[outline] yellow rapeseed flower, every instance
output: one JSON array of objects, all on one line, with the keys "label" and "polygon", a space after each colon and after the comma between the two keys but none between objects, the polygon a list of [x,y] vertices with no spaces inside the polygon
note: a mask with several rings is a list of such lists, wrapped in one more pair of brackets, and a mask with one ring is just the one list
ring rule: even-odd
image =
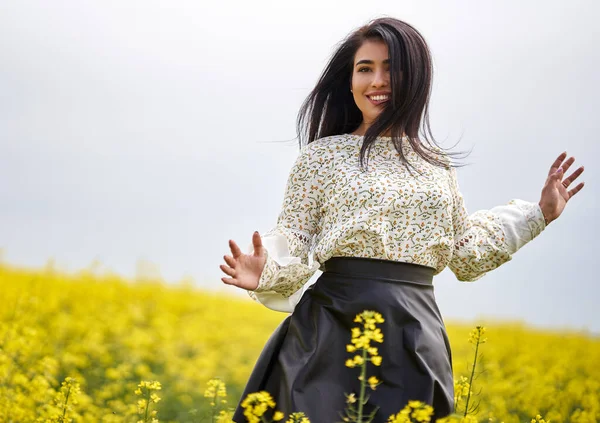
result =
[{"label": "yellow rapeseed flower", "polygon": [[410,416],[410,411],[411,411],[410,407],[406,406],[402,409],[402,410],[395,415],[391,415],[388,419],[387,423],[411,423]]},{"label": "yellow rapeseed flower", "polygon": [[143,413],[146,408],[147,404],[147,400],[145,398],[137,401],[138,413]]},{"label": "yellow rapeseed flower", "polygon": [[376,366],[380,366],[382,361],[382,357],[380,356],[375,356],[371,358],[371,362]]},{"label": "yellow rapeseed flower", "polygon": [[411,417],[415,419],[418,422],[430,422],[432,416],[434,411],[432,406],[428,405],[423,405],[422,407],[415,409],[411,415]]},{"label": "yellow rapeseed flower", "polygon": [[420,423],[425,423],[430,422],[433,415],[433,407],[420,401],[412,400],[396,415],[391,415],[388,419],[388,423],[411,423],[413,420]]},{"label": "yellow rapeseed flower", "polygon": [[274,413],[273,419],[274,421],[278,421],[282,420],[285,416],[283,412],[278,411]]},{"label": "yellow rapeseed flower", "polygon": [[241,406],[244,410],[244,415],[247,419],[249,423],[259,423],[262,417],[269,408],[275,408],[275,402],[269,393],[265,391],[261,391],[256,393],[251,393],[242,401]]},{"label": "yellow rapeseed flower", "polygon": [[376,388],[380,383],[380,382],[375,376],[371,376],[367,381],[369,385],[372,390],[375,390]]},{"label": "yellow rapeseed flower", "polygon": [[531,419],[531,423],[550,423],[550,420],[544,420],[540,414],[538,414],[534,417],[536,418]]},{"label": "yellow rapeseed flower", "polygon": [[486,331],[485,327],[481,326],[476,326],[476,328],[471,331],[469,335],[469,339],[468,342],[474,344],[478,344],[476,343],[482,344],[486,342],[487,340],[488,339],[483,337]]},{"label": "yellow rapeseed flower", "polygon": [[[149,402],[146,423],[156,417],[154,407],[164,408],[164,421],[177,421],[175,410],[188,410],[195,404],[203,404],[197,413],[205,413],[211,400],[202,398],[209,375],[225,374],[235,387],[243,386],[266,339],[282,320],[265,309],[257,309],[252,302],[205,292],[189,283],[181,284],[145,283],[118,277],[95,275],[88,271],[65,275],[51,266],[37,270],[18,269],[0,263],[3,308],[0,312],[0,422],[47,422],[62,416],[66,406],[65,421],[115,423],[134,422],[146,415],[134,417],[137,400],[163,391],[136,387],[140,380],[169,380],[172,375],[178,375],[158,404]],[[484,394],[469,404],[478,407],[478,419],[487,423],[528,422],[542,409],[538,421],[589,423],[598,420],[600,405],[600,342],[588,333],[563,330],[539,330],[518,322],[494,324],[494,348],[486,350],[485,377],[481,389]],[[446,328],[460,376],[467,361],[473,362],[473,348],[468,344],[469,334],[475,325],[451,324]],[[65,375],[76,377],[83,394],[67,397],[62,383]],[[360,339],[367,323],[378,322],[377,314],[373,313],[367,318],[360,317],[355,324]],[[363,383],[368,387],[367,381],[378,361],[367,353],[365,363],[357,367],[367,366]],[[470,423],[475,417],[458,416],[454,423]],[[344,360],[365,351],[345,352]],[[218,406],[225,396],[212,399]],[[218,332],[204,329],[219,326]],[[457,394],[468,392],[465,385]],[[373,348],[377,342],[367,339]]]},{"label": "yellow rapeseed flower", "polygon": [[290,415],[288,419],[285,423],[310,423],[310,421],[306,415],[302,412],[295,412]]},{"label": "yellow rapeseed flower", "polygon": [[354,345],[356,349],[362,349],[360,348],[368,349],[370,346],[370,340],[369,338],[366,334],[356,338],[353,338],[351,341]]},{"label": "yellow rapeseed flower", "polygon": [[160,382],[156,381],[141,381],[138,385],[139,388],[146,388],[149,390],[161,390],[162,388]]},{"label": "yellow rapeseed flower", "polygon": [[362,365],[364,362],[364,360],[362,356],[356,355],[353,359],[355,365]]},{"label": "yellow rapeseed flower", "polygon": [[229,411],[221,410],[216,418],[216,423],[234,423],[232,419],[233,415],[233,411]]},{"label": "yellow rapeseed flower", "polygon": [[377,328],[372,332],[371,339],[376,342],[381,343],[383,342],[383,334],[379,328]]},{"label": "yellow rapeseed flower", "polygon": [[205,390],[204,397],[209,398],[226,397],[227,395],[226,388],[226,384],[221,380],[217,378],[213,378],[207,382],[207,389]]},{"label": "yellow rapeseed flower", "polygon": [[462,398],[468,396],[470,392],[470,385],[468,381],[468,378],[464,376],[460,376],[460,378],[454,381],[454,397],[455,403]]}]

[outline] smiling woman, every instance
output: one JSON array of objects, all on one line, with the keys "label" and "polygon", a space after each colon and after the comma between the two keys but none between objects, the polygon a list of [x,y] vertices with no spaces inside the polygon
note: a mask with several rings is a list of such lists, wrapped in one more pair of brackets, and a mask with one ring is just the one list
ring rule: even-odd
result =
[{"label": "smiling woman", "polygon": [[[433,420],[452,414],[454,400],[451,352],[445,326],[433,292],[433,277],[448,266],[460,281],[474,281],[503,264],[561,214],[568,200],[583,187],[583,183],[568,188],[583,171],[581,167],[562,180],[574,160],[561,153],[551,166],[539,203],[516,199],[505,205],[468,214],[459,187],[451,153],[438,146],[429,131],[428,110],[432,74],[430,52],[422,36],[412,26],[395,19],[382,17],[351,33],[337,48],[316,85],[302,106],[297,121],[301,150],[288,179],[282,209],[275,227],[262,236],[254,232],[249,253],[244,255],[233,239],[229,242],[232,255],[224,255],[223,282],[246,289],[253,299],[275,310],[291,312],[274,333],[256,363],[243,395],[267,390],[284,413],[304,412],[313,423],[330,423],[338,421],[348,398],[365,393],[352,370],[345,367],[350,333],[356,330],[355,316],[368,309],[382,314],[381,329],[386,341],[376,349],[379,359],[372,361],[375,380],[363,409],[373,423],[382,423],[413,399],[434,406]],[[248,421],[239,405],[233,420],[239,423]],[[305,285],[319,268],[324,273],[306,290]]]},{"label": "smiling woman", "polygon": [[318,139],[337,134],[351,133],[365,136],[360,153],[360,163],[364,166],[366,152],[379,136],[389,136],[402,161],[405,161],[401,140],[405,135],[415,153],[428,162],[437,165],[444,166],[448,163],[437,154],[443,150],[446,157],[460,156],[460,153],[446,151],[436,142],[431,133],[429,124],[428,105],[431,92],[433,70],[430,50],[421,34],[412,26],[405,22],[392,18],[379,18],[351,33],[334,53],[316,85],[304,102],[299,112],[297,124],[300,146]]}]

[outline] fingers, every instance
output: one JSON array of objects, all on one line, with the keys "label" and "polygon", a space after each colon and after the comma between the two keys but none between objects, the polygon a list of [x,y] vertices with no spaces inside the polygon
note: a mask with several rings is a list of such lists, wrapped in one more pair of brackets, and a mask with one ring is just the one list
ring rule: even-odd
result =
[{"label": "fingers", "polygon": [[261,256],[263,255],[263,251],[262,240],[257,230],[253,234],[252,240],[254,251],[254,255],[257,256]]},{"label": "fingers", "polygon": [[571,198],[581,190],[584,186],[584,182],[582,182],[579,184],[574,188],[568,192],[569,196],[569,200]]},{"label": "fingers", "polygon": [[235,269],[232,268],[224,265],[221,265],[219,266],[222,271],[228,275],[234,277],[236,272],[235,273]]},{"label": "fingers", "polygon": [[583,165],[581,167],[574,171],[569,177],[565,178],[562,182],[563,186],[566,188],[578,177],[582,174],[584,170],[584,169]]},{"label": "fingers", "polygon": [[224,258],[224,260],[231,268],[235,268],[237,261],[230,256],[226,255],[222,257]]},{"label": "fingers", "polygon": [[567,155],[566,151],[562,153],[561,153],[553,163],[548,174],[550,176],[556,173],[559,168],[566,157]]},{"label": "fingers", "polygon": [[229,240],[229,244],[231,251],[233,255],[233,258],[237,258],[241,256],[242,254],[241,250],[240,249],[236,243],[232,240]]},{"label": "fingers", "polygon": [[238,282],[236,278],[235,279],[236,272],[235,268],[236,264],[236,260],[232,257],[225,254],[223,257],[225,261],[229,266],[227,266],[222,264],[219,266],[222,271],[232,277],[222,277],[221,279],[224,283],[229,285],[238,286]]},{"label": "fingers", "polygon": [[234,278],[226,278],[224,277],[220,279],[226,284],[235,286],[239,286],[237,280]]},{"label": "fingers", "polygon": [[562,165],[561,167],[563,172],[563,176],[567,171],[571,166],[574,163],[575,159],[574,157],[571,157],[565,161]]}]

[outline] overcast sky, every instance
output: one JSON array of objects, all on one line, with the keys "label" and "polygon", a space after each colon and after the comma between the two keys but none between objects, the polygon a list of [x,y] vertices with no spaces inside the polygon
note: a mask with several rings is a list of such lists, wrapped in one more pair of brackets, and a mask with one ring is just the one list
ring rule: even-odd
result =
[{"label": "overcast sky", "polygon": [[474,283],[458,282],[448,268],[435,278],[436,296],[445,320],[487,317],[516,320],[546,327],[588,329],[600,334],[598,251],[600,89],[599,85],[600,37],[597,30],[600,8],[597,1],[361,1],[97,1],[0,1],[0,241],[4,262],[39,267],[52,257],[60,268],[74,272],[99,260],[101,267],[129,277],[153,270],[138,263],[148,262],[169,282],[191,276],[199,286],[238,293],[237,289],[223,286],[219,268],[230,238],[246,247],[254,230],[264,232],[277,222],[288,172],[298,152],[294,125],[299,106],[313,86],[335,46],[348,32],[376,17],[387,15],[406,20],[423,33],[434,54],[435,71],[430,116],[435,136],[447,147],[461,138],[459,149],[473,148],[468,167],[459,170],[460,185],[470,212],[503,204],[514,198],[536,202],[554,157],[565,150],[587,168],[581,178],[587,185],[568,205],[563,215],[504,265]]}]

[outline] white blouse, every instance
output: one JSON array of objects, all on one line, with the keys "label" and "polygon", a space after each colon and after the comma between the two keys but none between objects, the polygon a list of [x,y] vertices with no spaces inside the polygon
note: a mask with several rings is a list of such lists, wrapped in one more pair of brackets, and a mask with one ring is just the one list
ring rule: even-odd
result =
[{"label": "white blouse", "polygon": [[261,236],[267,259],[256,290],[248,292],[253,299],[274,310],[291,312],[302,295],[304,285],[328,258],[344,256],[374,258],[414,263],[434,268],[437,275],[448,265],[460,281],[474,281],[511,259],[517,250],[541,233],[546,226],[539,204],[513,199],[509,204],[468,214],[457,182],[456,171],[453,167],[444,168],[430,164],[415,153],[406,138],[402,145],[404,155],[421,174],[409,170],[400,160],[399,155],[389,137],[379,137],[372,146],[368,161],[368,171],[362,171],[358,165],[363,136],[345,134],[318,139],[302,148],[288,178],[282,207],[276,226]]}]

